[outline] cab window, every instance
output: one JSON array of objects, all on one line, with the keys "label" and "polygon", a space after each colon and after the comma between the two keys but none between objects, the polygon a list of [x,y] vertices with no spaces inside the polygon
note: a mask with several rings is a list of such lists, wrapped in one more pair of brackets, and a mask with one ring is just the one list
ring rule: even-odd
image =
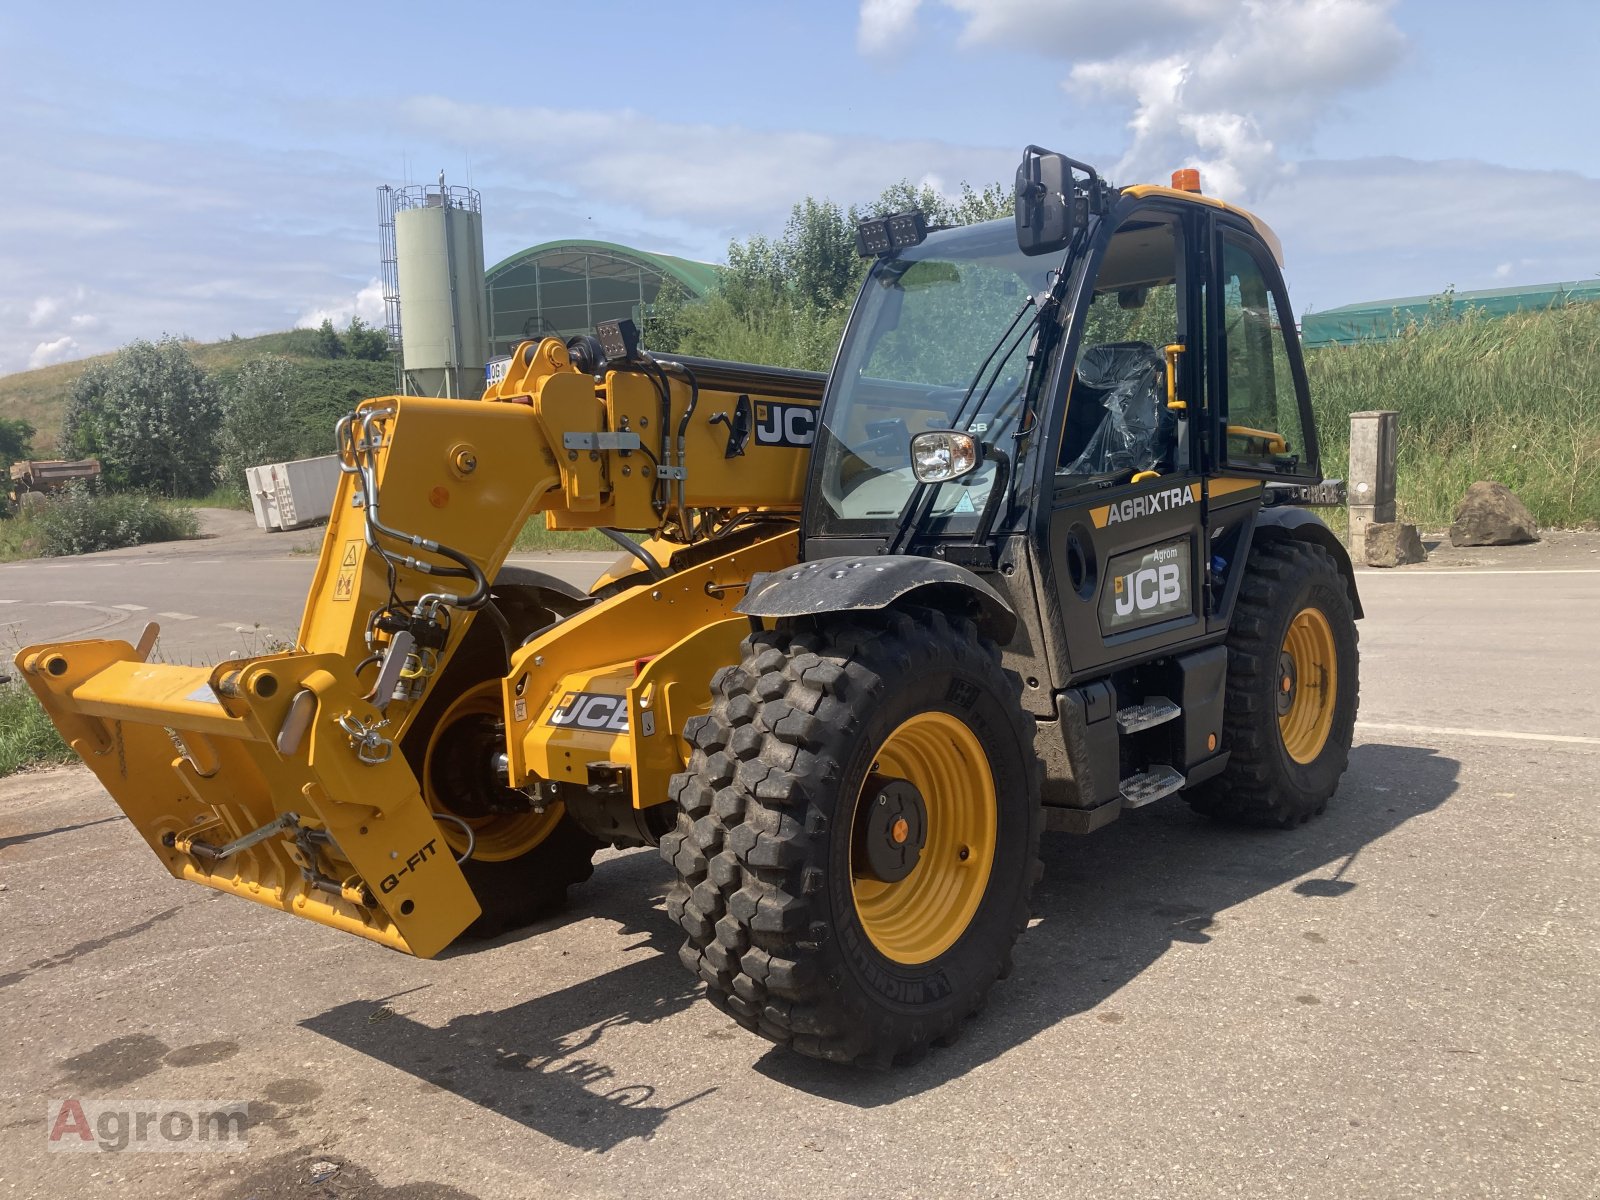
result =
[{"label": "cab window", "polygon": [[1307,473],[1311,470],[1293,371],[1288,357],[1279,299],[1253,249],[1248,244],[1224,234],[1222,268],[1226,460],[1230,467],[1294,475]]},{"label": "cab window", "polygon": [[1165,347],[1178,341],[1181,335],[1177,220],[1145,211],[1121,225],[1112,238],[1097,275],[1070,384],[1057,476],[1104,480],[1152,470],[1164,472],[1175,468],[1176,418],[1167,408]]}]

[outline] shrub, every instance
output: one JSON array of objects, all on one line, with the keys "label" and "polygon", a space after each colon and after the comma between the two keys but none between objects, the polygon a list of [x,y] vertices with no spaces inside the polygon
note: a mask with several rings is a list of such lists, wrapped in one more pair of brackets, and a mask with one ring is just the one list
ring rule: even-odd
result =
[{"label": "shrub", "polygon": [[67,556],[156,542],[188,539],[198,537],[198,517],[192,510],[176,507],[143,493],[111,494],[75,483],[67,491],[35,507],[27,518],[38,553],[43,556]]},{"label": "shrub", "polygon": [[167,495],[202,495],[211,490],[216,456],[216,433],[220,416],[215,386],[179,338],[165,337],[157,343],[136,340],[123,348],[109,364],[93,363],[73,383],[64,420],[62,447],[70,457],[99,457],[108,483],[123,488],[155,488]]},{"label": "shrub", "polygon": [[235,376],[224,385],[222,399],[222,425],[219,438],[220,478],[224,485],[243,489],[246,467],[296,459],[301,437],[294,412],[299,372],[289,360],[279,356],[267,355],[245,361]]}]

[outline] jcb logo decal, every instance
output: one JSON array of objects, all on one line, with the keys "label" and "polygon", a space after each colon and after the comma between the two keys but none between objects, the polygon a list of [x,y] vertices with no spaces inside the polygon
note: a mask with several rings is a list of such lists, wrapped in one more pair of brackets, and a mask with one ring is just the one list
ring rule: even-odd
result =
[{"label": "jcb logo decal", "polygon": [[1164,489],[1140,495],[1112,504],[1091,509],[1091,516],[1097,529],[1164,512],[1169,512],[1197,502],[1200,496],[1200,485],[1195,483],[1184,486]]},{"label": "jcb logo decal", "polygon": [[1189,539],[1178,539],[1118,555],[1107,566],[1107,585],[1102,593],[1098,607],[1101,630],[1107,634],[1118,633],[1192,613],[1191,552]]},{"label": "jcb logo decal", "polygon": [[1176,563],[1167,563],[1154,568],[1143,568],[1129,575],[1117,577],[1114,582],[1115,600],[1115,612],[1118,617],[1126,617],[1137,611],[1150,611],[1182,600],[1182,586],[1179,568]]},{"label": "jcb logo decal", "polygon": [[568,692],[551,714],[547,723],[551,726],[576,728],[611,733],[627,733],[629,729],[626,697],[604,693]]},{"label": "jcb logo decal", "polygon": [[797,404],[765,403],[757,405],[755,435],[758,444],[797,447],[810,447],[815,441],[817,414],[815,407]]}]

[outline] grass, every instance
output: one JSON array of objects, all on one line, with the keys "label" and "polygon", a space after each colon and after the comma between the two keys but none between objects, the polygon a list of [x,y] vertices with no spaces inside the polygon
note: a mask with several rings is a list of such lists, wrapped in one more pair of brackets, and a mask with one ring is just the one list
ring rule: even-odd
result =
[{"label": "grass", "polygon": [[181,508],[215,508],[251,511],[250,498],[242,486],[231,484],[219,484],[210,494],[199,497],[173,499],[166,502]]},{"label": "grass", "polygon": [[108,493],[75,486],[16,517],[0,520],[0,561],[81,554],[157,542],[192,539],[199,536],[199,519],[194,509],[177,506],[142,493]]},{"label": "grass", "polygon": [[[76,755],[65,743],[31,691],[21,682],[14,679],[7,683],[0,683],[0,778],[27,768],[76,761]],[[11,673],[8,667],[1,673]]]},{"label": "grass", "polygon": [[622,552],[616,544],[604,535],[594,530],[558,531],[546,529],[544,514],[536,514],[522,529],[512,549],[517,552],[571,550]]},{"label": "grass", "polygon": [[1346,474],[1350,413],[1376,409],[1399,410],[1398,506],[1401,519],[1433,528],[1447,525],[1467,488],[1476,480],[1495,480],[1512,489],[1546,528],[1600,527],[1600,304],[1578,304],[1559,309],[1491,319],[1469,310],[1460,319],[1430,322],[1390,341],[1323,347],[1307,353],[1307,365],[1327,476]]}]

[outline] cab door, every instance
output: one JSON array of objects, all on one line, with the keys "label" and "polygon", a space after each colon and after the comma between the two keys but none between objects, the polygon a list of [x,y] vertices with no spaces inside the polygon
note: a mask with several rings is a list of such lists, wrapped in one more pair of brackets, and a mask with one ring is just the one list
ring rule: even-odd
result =
[{"label": "cab door", "polygon": [[[1208,215],[1192,206],[1149,202],[1118,213],[1118,223],[1091,271],[1093,297],[1081,322],[1075,365],[1068,378],[1047,540],[1066,663],[1057,665],[1057,678],[1099,674],[1125,660],[1141,660],[1205,634],[1206,546],[1201,460],[1204,426],[1184,404],[1202,399],[1202,270],[1209,230]],[[1174,407],[1168,406],[1167,363],[1176,361]]]},{"label": "cab door", "polygon": [[1211,335],[1203,340],[1214,349],[1205,373],[1204,405],[1195,422],[1205,455],[1214,465],[1204,486],[1210,539],[1212,576],[1206,625],[1213,631],[1226,629],[1249,543],[1249,534],[1267,482],[1315,483],[1321,479],[1316,431],[1301,352],[1281,273],[1272,251],[1241,217],[1213,213],[1208,239],[1210,268],[1204,288],[1204,320]]}]

